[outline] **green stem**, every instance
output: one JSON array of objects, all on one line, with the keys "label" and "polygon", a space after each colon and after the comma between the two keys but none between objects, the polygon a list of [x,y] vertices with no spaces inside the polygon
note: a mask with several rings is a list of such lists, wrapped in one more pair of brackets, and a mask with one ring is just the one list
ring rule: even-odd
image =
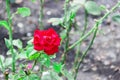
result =
[{"label": "green stem", "polygon": [[78,62],[75,69],[75,73],[74,80],[76,80],[76,79],[80,65],[83,61],[88,52],[88,51],[91,47],[92,46],[96,36],[98,30],[98,26],[97,28],[98,24],[95,29],[93,37],[88,47],[81,57],[82,58],[78,58],[77,62],[78,60]]},{"label": "green stem", "polygon": [[41,79],[43,72],[44,66],[42,64],[40,67],[40,79]]},{"label": "green stem", "polygon": [[61,64],[65,64],[66,59],[67,55],[67,49],[69,45],[69,33],[67,31],[67,37],[65,46],[65,50],[63,54],[62,55],[61,60]]},{"label": "green stem", "polygon": [[84,29],[81,35],[81,37],[84,36],[86,29],[88,25],[88,14],[86,10],[87,9],[84,9],[85,15],[84,14],[85,18],[84,16],[85,20],[84,23],[85,21],[84,25]]},{"label": "green stem", "polygon": [[12,29],[12,21],[11,17],[10,10],[9,0],[6,0],[6,8],[8,20],[9,28],[10,26],[9,31],[9,39],[11,44],[10,49],[10,50],[12,54],[12,71],[14,74],[15,70],[15,61],[16,63],[15,58],[15,54],[13,50],[13,44],[12,40],[13,42]]},{"label": "green stem", "polygon": [[33,64],[32,69],[32,71],[37,63],[37,60],[39,59],[36,59]]},{"label": "green stem", "polygon": [[3,73],[5,69],[5,67],[3,65],[3,63],[0,57],[0,64],[2,69],[1,69]]},{"label": "green stem", "polygon": [[71,23],[71,21],[68,21],[67,23],[66,16],[67,18],[68,8],[69,0],[65,0],[64,11],[64,26],[65,26],[67,31],[66,34],[66,40],[65,44],[64,53],[62,55],[61,59],[61,63],[64,64],[66,60],[67,54],[67,49],[69,45],[69,33],[71,29],[71,25],[70,27]]},{"label": "green stem", "polygon": [[[96,27],[97,23],[96,23],[92,29],[86,34],[82,37],[78,39],[80,40],[77,41],[68,48],[67,51],[71,50],[73,48],[80,43],[90,35],[93,33],[97,26],[98,27],[97,25]],[[98,25],[102,23],[105,18],[117,8],[119,7],[120,3],[119,1],[114,7],[110,10],[101,18],[96,22],[99,22]]]},{"label": "green stem", "polygon": [[100,19],[98,20],[94,26],[94,34],[92,39],[88,47],[81,57],[82,58],[78,58],[78,60],[76,61],[78,61],[77,65],[74,70],[75,70],[74,73],[75,71],[74,75],[75,73],[74,80],[76,80],[76,79],[78,72],[80,66],[84,59],[87,54],[88,51],[91,47],[92,46],[96,36],[98,29],[99,24],[112,12],[117,8],[118,8],[118,7],[120,4],[120,2],[117,4],[108,12]]},{"label": "green stem", "polygon": [[35,66],[37,63],[37,62],[41,55],[41,53],[37,53],[40,55],[37,57],[37,60],[36,58],[34,62],[31,70],[33,70]]},{"label": "green stem", "polygon": [[[80,58],[80,49],[81,43],[79,43],[77,47],[77,49],[74,62],[73,67],[73,74],[77,73],[75,72],[76,70],[75,71],[78,61],[79,56]],[[84,35],[88,24],[88,20],[87,17],[88,19],[88,14],[86,10],[87,9],[84,9],[85,13],[85,18],[84,16],[85,20],[84,27],[82,34],[81,35],[82,38]]]},{"label": "green stem", "polygon": [[39,23],[39,27],[42,31],[44,29],[43,20],[44,15],[43,11],[44,5],[44,0],[40,0],[40,14]]},{"label": "green stem", "polygon": [[[35,66],[36,65],[38,60],[40,57],[42,53],[43,52],[39,52],[39,55],[36,60],[35,60],[31,70],[33,70]],[[42,74],[44,66],[42,65],[40,65],[40,78],[42,77]],[[40,80],[41,80],[42,79],[40,79]]]}]

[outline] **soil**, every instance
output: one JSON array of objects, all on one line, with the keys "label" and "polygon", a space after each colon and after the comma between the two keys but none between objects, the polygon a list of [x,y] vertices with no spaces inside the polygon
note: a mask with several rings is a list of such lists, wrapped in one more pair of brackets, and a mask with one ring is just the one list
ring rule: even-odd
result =
[{"label": "soil", "polygon": [[[102,33],[98,33],[96,38],[92,47],[89,51],[88,54],[82,64],[80,68],[77,80],[120,80],[120,33],[119,35],[120,29],[120,23],[113,22],[111,18],[113,17],[111,16],[120,12],[120,9],[119,9],[112,14],[106,19],[104,21],[99,27],[100,30],[102,30]],[[30,8],[32,13],[30,17],[24,18],[23,18],[18,15],[13,19],[13,27],[14,25],[13,32],[14,30],[13,35],[14,38],[18,38],[22,40],[25,46],[27,40],[33,35],[33,31],[38,27],[39,7],[38,7],[39,5],[38,0],[35,1],[37,2],[32,3],[32,2],[28,0],[24,0],[22,3],[18,4],[11,4],[11,12],[15,12],[18,7],[22,7],[23,6],[28,7]],[[44,13],[44,23],[45,29],[51,27],[52,27],[59,32],[60,28],[59,26],[52,26],[51,24],[47,23],[47,20],[54,17],[58,17],[56,18],[62,17],[63,13],[63,6],[64,0],[45,0],[45,3],[44,8],[45,6]],[[0,28],[0,54],[5,55],[7,49],[5,46],[4,42],[4,38],[6,38],[8,37],[8,33],[7,32],[4,28]],[[95,1],[100,5],[104,5],[109,9],[114,5],[116,4],[118,0],[93,0]],[[2,20],[6,19],[5,2],[4,0],[0,0],[0,20]],[[84,17],[84,12],[82,8],[78,11],[76,20],[77,18],[78,23],[77,23],[81,29],[84,23],[83,19]],[[101,17],[103,15],[97,16],[95,16],[89,15],[88,20],[89,18],[89,23],[88,30],[92,27],[95,22],[94,23],[94,19],[97,19]],[[79,33],[74,30],[71,31],[71,36],[73,36],[71,40],[71,44],[79,38]],[[87,40],[83,42],[83,44],[81,48],[83,50],[85,50],[90,40],[90,38],[87,39]],[[73,56],[74,50],[69,53],[69,58],[70,59],[66,60],[72,64],[71,61],[73,61],[74,57]],[[105,12],[101,13],[104,14]]]}]

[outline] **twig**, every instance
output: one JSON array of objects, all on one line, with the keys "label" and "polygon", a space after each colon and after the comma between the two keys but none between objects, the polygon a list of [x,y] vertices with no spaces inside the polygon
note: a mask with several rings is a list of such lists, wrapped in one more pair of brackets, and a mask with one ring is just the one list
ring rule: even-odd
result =
[{"label": "twig", "polygon": [[15,54],[13,50],[13,42],[12,29],[12,22],[10,10],[9,0],[6,0],[6,8],[8,20],[9,28],[10,26],[9,31],[9,38],[11,45],[10,46],[10,50],[12,54],[12,71],[14,74],[15,70],[15,61],[16,63],[15,58]]},{"label": "twig", "polygon": [[67,53],[67,49],[69,45],[69,33],[71,29],[71,25],[70,27],[71,23],[71,21],[69,21],[67,22],[66,18],[67,20],[66,16],[67,18],[68,8],[69,0],[65,0],[64,11],[64,26],[65,26],[67,31],[66,34],[66,40],[65,45],[64,52],[61,57],[61,63],[64,64],[66,60]]},{"label": "twig", "polygon": [[[81,43],[79,43],[77,47],[77,49],[74,62],[73,67],[73,74],[77,73],[76,72],[76,70],[75,70],[78,62],[78,58],[80,58],[80,49]],[[87,9],[84,9],[85,13],[85,22],[83,31],[80,37],[83,37],[85,33],[88,23],[88,19],[86,18],[88,18],[88,14],[86,10]]]},{"label": "twig", "polygon": [[[117,8],[119,7],[120,3],[119,1],[114,7],[101,18],[97,21],[93,28],[93,30],[94,34],[92,39],[88,47],[81,57],[82,58],[78,58],[78,60],[76,61],[78,61],[75,71],[76,72],[74,78],[74,80],[76,80],[76,79],[80,65],[84,59],[87,54],[88,51],[92,45],[96,36],[98,30],[99,24],[101,24],[105,18]],[[73,48],[72,46],[71,48]],[[92,32],[91,31],[91,33],[92,33]],[[89,34],[90,34],[90,33],[89,32]],[[88,34],[87,33],[87,35],[88,35]],[[85,37],[84,36],[84,38],[85,38]],[[80,40],[80,42],[81,42],[81,41]]]},{"label": "twig", "polygon": [[96,28],[97,27],[99,27],[95,25],[99,24],[98,25],[102,23],[105,18],[117,8],[119,7],[120,3],[120,1],[110,10],[101,18],[96,22],[100,22],[98,23],[96,23],[92,29],[86,34],[82,37],[78,39],[80,40],[77,41],[68,48],[67,51],[71,50],[73,48],[80,43],[90,35],[93,33]]},{"label": "twig", "polygon": [[43,20],[44,15],[43,12],[44,4],[44,0],[40,0],[40,13],[39,24],[39,28],[43,30],[44,29]]}]

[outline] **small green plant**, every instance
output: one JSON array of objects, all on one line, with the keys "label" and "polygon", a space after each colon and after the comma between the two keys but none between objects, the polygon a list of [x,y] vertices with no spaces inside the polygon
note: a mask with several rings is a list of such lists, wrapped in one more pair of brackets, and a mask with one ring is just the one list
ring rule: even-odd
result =
[{"label": "small green plant", "polygon": [[[42,23],[43,18],[44,2],[44,0],[40,0],[40,16],[39,23],[40,29],[35,30],[33,38],[27,42],[27,44],[24,48],[22,41],[19,39],[13,39],[12,22],[12,20],[16,14],[22,15],[20,16],[23,17],[27,17],[31,15],[31,12],[29,8],[25,7],[18,8],[17,11],[11,14],[9,0],[6,0],[6,2],[7,20],[0,20],[0,28],[1,26],[8,30],[9,36],[9,38],[5,38],[5,43],[8,49],[8,50],[6,54],[10,57],[5,58],[4,56],[0,55],[0,69],[4,75],[4,79],[7,80],[61,80],[65,79],[70,80],[76,80],[79,68],[82,62],[87,54],[89,49],[90,49],[93,44],[94,40],[99,29],[98,28],[105,18],[106,18],[115,10],[120,6],[120,2],[119,2],[109,10],[108,10],[103,6],[101,7],[97,5],[98,4],[93,1],[81,0],[82,1],[76,0],[65,0],[64,7],[64,13],[63,17],[59,18],[52,18],[48,21],[53,25],[57,25],[61,26],[61,28],[60,37],[57,32],[52,28],[45,30],[44,31],[43,21]],[[85,14],[84,21],[84,27],[83,31],[80,31],[79,29],[76,25],[76,15],[79,9],[82,9],[80,8],[84,9],[84,16]],[[66,68],[66,59],[69,54],[68,52],[75,47],[77,47],[75,55],[75,59],[72,68],[68,71]],[[100,15],[102,10],[106,10],[107,12],[100,18],[96,20],[94,26],[89,30],[91,31],[86,32],[88,24],[88,15]],[[80,33],[80,38],[72,44],[70,44],[71,35],[70,34],[71,31],[73,27],[77,28],[79,33]],[[93,35],[93,36],[88,46],[84,52],[81,52],[80,47],[83,41],[91,35]],[[56,58],[56,54],[59,50],[59,46],[62,46],[64,49],[62,56],[61,54],[61,58],[59,62],[52,60],[52,59]],[[119,19],[120,15],[114,15],[113,18],[114,21],[120,21]],[[36,64],[39,68],[36,72],[35,70]],[[19,61],[19,65],[15,64]],[[31,0],[34,1],[36,0]]]}]

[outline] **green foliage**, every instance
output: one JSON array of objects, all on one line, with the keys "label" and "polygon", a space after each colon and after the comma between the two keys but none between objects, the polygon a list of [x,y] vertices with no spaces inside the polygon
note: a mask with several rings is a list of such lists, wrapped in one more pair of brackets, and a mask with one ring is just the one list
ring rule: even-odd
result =
[{"label": "green foliage", "polygon": [[21,15],[22,17],[26,17],[31,15],[31,13],[30,9],[26,7],[21,7],[23,8],[18,8],[17,11],[17,13]]},{"label": "green foliage", "polygon": [[120,23],[120,14],[116,14],[112,16],[112,20],[116,22]]},{"label": "green foliage", "polygon": [[29,56],[29,60],[37,60],[35,59],[39,58],[39,56],[40,54],[36,52],[36,53],[33,54]]},{"label": "green foliage", "polygon": [[0,55],[0,69],[4,72],[7,67],[8,69],[8,65],[9,67],[12,63],[12,58],[11,57],[7,58],[3,57],[5,56]]},{"label": "green foliage", "polygon": [[14,75],[10,74],[10,80],[40,80],[38,76],[39,75],[33,74],[26,75],[25,71],[21,70],[18,72],[19,73]]},{"label": "green foliage", "polygon": [[77,0],[73,0],[70,4],[70,11],[76,13],[78,11],[81,6],[82,8],[82,5],[80,5],[85,3],[85,0],[80,0],[82,1]]},{"label": "green foliage", "polygon": [[0,21],[0,28],[2,26],[9,31],[9,25],[7,21]]},{"label": "green foliage", "polygon": [[100,7],[101,11],[104,10],[102,11],[107,10],[106,6],[102,5]]},{"label": "green foliage", "polygon": [[5,38],[4,41],[5,39],[5,44],[7,47],[9,49],[11,45],[11,43],[9,39]]},{"label": "green foliage", "polygon": [[19,58],[24,59],[28,59],[33,60],[38,53],[36,53],[38,52],[33,49],[33,45],[31,44],[30,44],[26,46],[26,48],[21,51],[19,55]]},{"label": "green foliage", "polygon": [[38,60],[40,64],[41,65],[45,65],[43,66],[49,67],[50,65],[50,61],[51,61],[49,56],[47,54],[43,53],[44,54],[41,54],[40,58]]},{"label": "green foliage", "polygon": [[[14,40],[13,41],[13,45],[17,47],[18,49],[22,49],[23,47],[22,43],[20,39],[16,39]],[[4,39],[5,41],[5,43],[8,49],[10,48],[11,44],[10,40],[6,38]]]},{"label": "green foliage", "polygon": [[63,23],[63,19],[61,18],[50,18],[48,21],[50,24],[51,22],[53,26],[59,25],[59,24]]},{"label": "green foliage", "polygon": [[12,64],[12,58],[10,57],[11,58],[6,58],[4,64],[6,68]]},{"label": "green foliage", "polygon": [[60,63],[58,63],[54,62],[53,64],[53,68],[57,73],[58,71],[58,73],[62,71],[63,65]]},{"label": "green foliage", "polygon": [[14,40],[13,41],[13,45],[17,47],[18,49],[22,49],[23,48],[22,41],[20,39],[16,39]]},{"label": "green foliage", "polygon": [[4,60],[5,60],[4,56],[0,55],[0,68],[2,71],[3,73],[4,71]]},{"label": "green foliage", "polygon": [[60,34],[62,41],[67,37],[66,31],[67,32],[66,30],[62,30],[62,32]]},{"label": "green foliage", "polygon": [[97,3],[96,3],[93,1],[87,1],[85,4],[85,8],[89,14],[96,15],[100,15],[101,14],[101,10]]},{"label": "green foliage", "polygon": [[35,74],[31,74],[27,76],[25,76],[20,78],[19,80],[40,80],[38,76]]}]

